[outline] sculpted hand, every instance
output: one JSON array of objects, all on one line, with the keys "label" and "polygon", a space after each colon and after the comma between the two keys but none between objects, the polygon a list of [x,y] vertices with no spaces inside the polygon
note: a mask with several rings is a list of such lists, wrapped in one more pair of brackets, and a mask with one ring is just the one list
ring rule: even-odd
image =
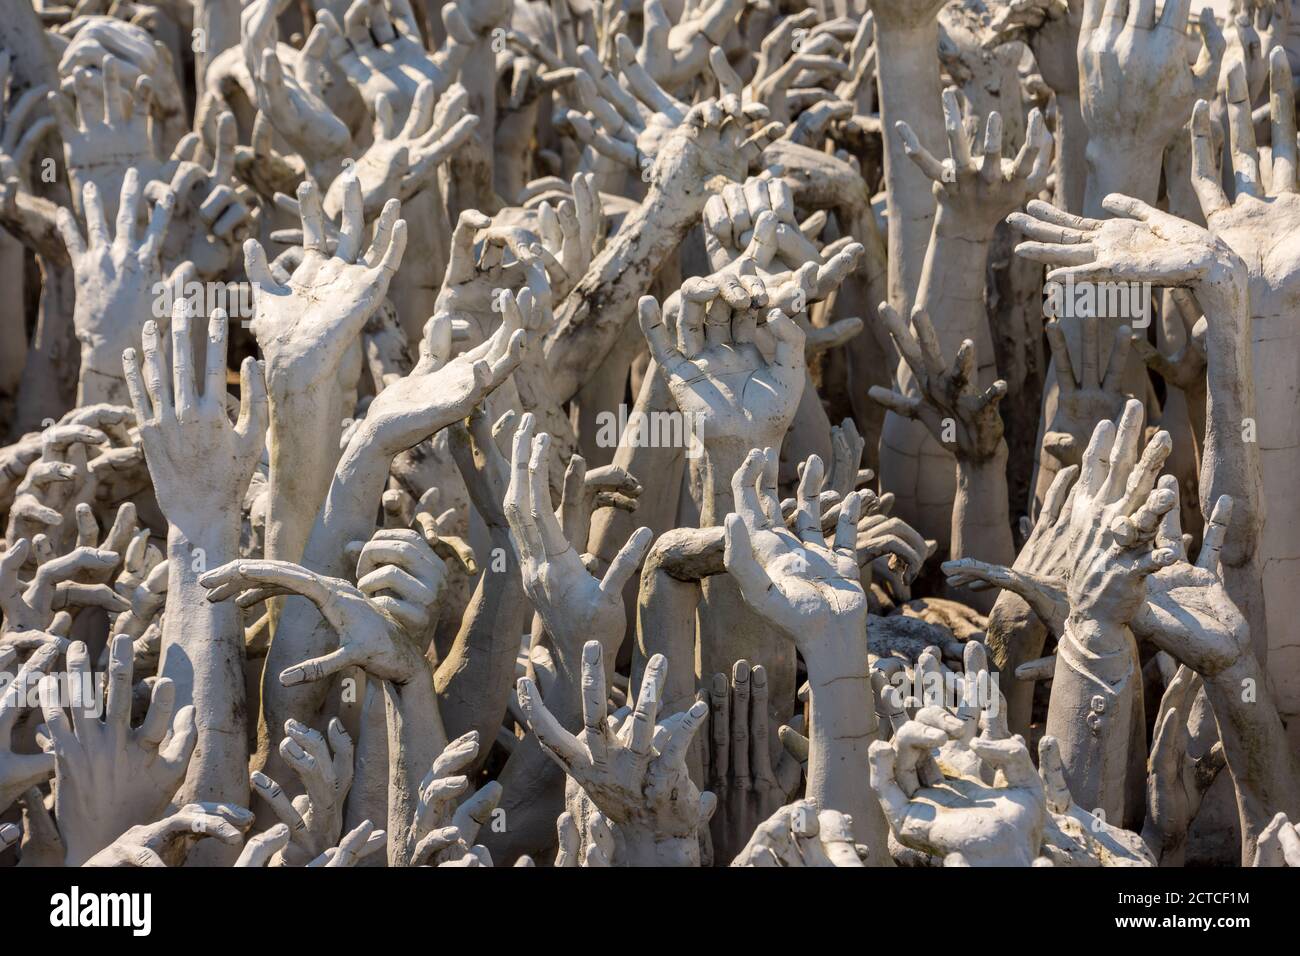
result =
[{"label": "sculpted hand", "polygon": [[289,829],[289,842],[278,854],[276,865],[303,866],[337,844],[342,832],[344,805],[353,780],[353,744],[338,718],[333,718],[328,725],[329,746],[320,733],[295,720],[285,721],[286,736],[279,743],[279,753],[300,778],[305,791],[291,801],[280,785],[257,770],[250,775],[251,788],[268,803],[278,819]]},{"label": "sculpted hand", "polygon": [[953,584],[964,585],[980,580],[1018,593],[1058,637],[1064,633],[1068,614],[1108,623],[1134,624],[1145,599],[1150,575],[1173,564],[1177,558],[1167,536],[1168,514],[1178,500],[1166,479],[1157,487],[1157,477],[1172,447],[1167,432],[1157,432],[1138,458],[1143,412],[1141,403],[1130,399],[1119,422],[1099,422],[1083,455],[1082,469],[1071,466],[1057,473],[1033,531],[1011,570],[968,559],[944,563],[943,569]]},{"label": "sculpted hand", "polygon": [[745,9],[745,0],[710,0],[689,11],[675,25],[668,17],[661,0],[648,0],[643,5],[644,31],[641,47],[636,53],[636,59],[651,77],[669,91],[686,91],[696,77],[707,69],[710,49],[722,43]]},{"label": "sculpted hand", "polygon": [[1193,705],[1203,686],[1202,679],[1185,665],[1181,665],[1170,681],[1160,702],[1149,759],[1146,784],[1147,816],[1143,828],[1143,838],[1165,866],[1182,865],[1189,828],[1196,817],[1205,793],[1226,764],[1223,743],[1217,739],[1211,749],[1197,758],[1188,753],[1188,719]]},{"label": "sculpted hand", "polygon": [[[118,553],[91,547],[77,547],[65,555],[43,554],[40,546],[49,547],[42,535],[34,543],[20,537],[0,558],[0,610],[3,614],[3,641],[7,643],[33,636],[38,644],[47,641],[44,632],[57,628],[56,616],[66,617],[63,608],[92,606],[119,613],[128,609],[130,605],[104,584],[83,584],[75,580],[89,573],[111,571],[119,561]],[[19,573],[34,550],[38,567],[29,582],[20,581]],[[69,618],[63,628],[72,624]]]},{"label": "sculpted hand", "polygon": [[1062,867],[1095,867],[1154,866],[1156,861],[1143,838],[1133,832],[1114,825],[1082,808],[1073,800],[1067,783],[1059,745],[1056,738],[1046,734],[1039,741],[1039,772],[1043,782],[1049,815],[1041,855],[1051,861],[1052,865]]},{"label": "sculpted hand", "polygon": [[906,395],[874,385],[868,391],[873,400],[900,415],[924,422],[936,440],[952,450],[959,459],[975,462],[987,460],[1004,451],[1003,424],[997,405],[1006,394],[1008,384],[1000,379],[981,392],[977,385],[975,343],[968,338],[962,342],[950,367],[946,368],[936,333],[927,312],[920,305],[911,312],[915,334],[890,305],[882,301],[878,310],[893,340],[913,373],[920,392],[920,396]]},{"label": "sculpted hand", "polygon": [[222,278],[235,262],[240,248],[257,221],[256,206],[248,189],[236,182],[234,174],[236,154],[237,125],[234,115],[227,110],[215,117],[216,135],[213,154],[209,157],[198,134],[190,133],[178,145],[173,158],[177,160],[169,185],[156,181],[146,186],[146,193],[152,196],[168,188],[176,195],[179,204],[162,248],[162,259],[169,273],[182,263],[190,262],[202,281]]},{"label": "sculpted hand", "polygon": [[[197,739],[194,706],[185,706],[173,716],[175,685],[168,677],[154,681],[148,713],[139,728],[130,727],[132,700],[132,641],[123,635],[112,640],[103,720],[99,720],[94,681],[86,646],[78,640],[67,651],[68,682],[64,685],[48,675],[40,683],[40,698],[46,729],[45,750],[55,758],[55,813],[67,850],[66,865],[80,865],[137,825],[157,820],[183,782]],[[63,690],[70,690],[71,723],[64,711]]]},{"label": "sculpted hand", "polygon": [[777,766],[773,769],[769,739],[768,689],[766,672],[761,665],[752,667],[744,659],[735,663],[731,675],[714,674],[709,692],[711,725],[706,752],[705,781],[719,803],[712,822],[714,852],[716,859],[732,859],[761,823],[777,811],[797,792],[803,776],[799,762],[783,749]]},{"label": "sculpted hand", "polygon": [[[375,218],[389,199],[406,202],[428,185],[441,165],[467,140],[479,123],[478,115],[467,114],[468,95],[463,87],[455,85],[434,105],[435,92],[433,82],[420,81],[405,121],[399,128],[394,115],[394,105],[387,94],[380,94],[376,103],[372,142],[351,167],[361,185],[364,215],[368,221]],[[324,207],[328,215],[335,217],[343,204],[346,176],[334,180],[325,196]]]},{"label": "sculpted hand", "polygon": [[348,187],[354,198],[344,203],[339,242],[332,254],[327,252],[325,219],[318,190],[308,182],[298,188],[304,243],[302,260],[283,284],[272,276],[261,243],[249,238],[244,245],[245,265],[254,290],[254,317],[250,326],[266,358],[267,382],[273,404],[292,393],[335,380],[339,363],[385,295],[389,282],[400,264],[406,243],[406,222],[393,216],[377,232],[367,251],[362,255],[364,225],[358,186],[353,180]]},{"label": "sculpted hand", "polygon": [[506,312],[494,333],[480,345],[452,357],[452,321],[442,312],[427,321],[419,348],[419,359],[408,375],[389,383],[370,404],[352,441],[373,443],[378,453],[392,457],[466,417],[488,395],[495,391],[519,364],[526,332],[511,321],[512,312]]},{"label": "sculpted hand", "polygon": [[226,527],[232,537],[238,529],[231,503],[242,501],[262,451],[268,416],[266,390],[257,361],[246,357],[241,370],[239,419],[232,426],[226,404],[226,358],[229,321],[224,311],[217,308],[209,320],[203,392],[200,396],[193,356],[188,302],[178,299],[172,312],[172,371],[168,376],[160,345],[157,325],[151,320],[145,323],[143,339],[145,374],[143,383],[134,347],[123,352],[122,362],[157,500],[171,523],[185,531],[191,541],[213,528]]},{"label": "sculpted hand", "polygon": [[[637,61],[634,47],[625,34],[618,37],[619,64],[631,94],[620,86],[615,76],[602,70],[576,77],[578,100],[589,115],[570,110],[565,118],[580,142],[640,173],[644,181],[655,183],[664,191],[702,186],[715,175],[739,182],[759,159],[764,147],[784,130],[781,123],[771,123],[749,136],[748,119],[766,117],[767,109],[756,104],[742,105],[739,96],[732,95],[691,105],[673,96],[657,83]],[[591,125],[593,117],[601,129]]]},{"label": "sculpted hand", "polygon": [[1075,216],[1035,199],[1028,204],[1027,213],[1011,213],[1007,221],[1031,240],[1017,244],[1017,254],[1051,266],[1047,280],[1145,282],[1168,286],[1190,286],[1205,282],[1223,282],[1237,259],[1231,249],[1208,230],[1130,197],[1112,193],[1101,204],[1116,217],[1104,220]]},{"label": "sculpted hand", "polygon": [[[66,642],[58,641],[39,648],[29,657],[0,694],[0,812],[6,810],[29,788],[44,784],[55,771],[55,758],[47,753],[29,754],[13,752],[12,737],[19,717],[28,704],[30,690],[49,669],[62,652]],[[18,663],[18,651],[11,647],[0,647],[0,671],[12,675]]]},{"label": "sculpted hand", "polygon": [[494,780],[456,806],[468,792],[470,784],[466,776],[457,772],[473,764],[479,749],[478,731],[470,731],[448,744],[437,758],[421,784],[415,816],[403,837],[405,858],[409,866],[493,865],[487,848],[473,843],[481,826],[490,819],[501,794],[501,785]]},{"label": "sculpted hand", "polygon": [[640,564],[653,534],[648,528],[638,529],[613,559],[602,580],[590,575],[577,551],[561,531],[549,493],[549,434],[533,435],[534,421],[531,413],[524,414],[514,437],[511,480],[505,497],[505,513],[519,558],[525,591],[554,642],[570,650],[591,636],[612,655],[623,640],[626,624],[622,594],[625,585]]},{"label": "sculpted hand", "polygon": [[1276,243],[1276,236],[1288,232],[1300,219],[1300,196],[1297,192],[1294,102],[1289,63],[1285,51],[1279,46],[1269,56],[1270,95],[1268,109],[1272,148],[1261,157],[1244,73],[1240,63],[1227,73],[1227,121],[1233,188],[1231,199],[1225,192],[1211,133],[1209,104],[1197,103],[1192,122],[1192,183],[1210,231],[1224,241],[1250,265],[1251,315],[1270,316],[1289,313],[1300,289],[1300,262],[1286,243]]},{"label": "sculpted hand", "polygon": [[978,737],[970,740],[970,749],[999,776],[1000,785],[992,786],[968,777],[946,777],[936,786],[920,786],[914,769],[921,758],[963,732],[963,722],[936,707],[925,707],[896,733],[890,743],[875,741],[870,746],[871,784],[894,834],[902,845],[942,858],[945,866],[1030,866],[1037,857],[1047,816],[1043,786],[1021,737],[994,740]]},{"label": "sculpted hand", "polygon": [[113,842],[81,865],[89,867],[162,867],[182,865],[195,843],[203,837],[214,837],[227,845],[238,846],[243,840],[244,834],[254,823],[254,815],[246,809],[227,804],[209,803],[193,803],[181,807],[177,812],[157,821],[133,826]]},{"label": "sculpted hand", "polygon": [[563,767],[570,779],[618,829],[624,858],[613,862],[625,865],[699,866],[699,829],[707,823],[716,803],[711,793],[701,793],[691,780],[684,760],[694,733],[703,723],[709,708],[698,701],[686,712],[656,723],[666,664],[662,654],[650,658],[632,713],[620,724],[608,717],[602,646],[597,640],[585,644],[582,655],[583,730],[576,736],[565,730],[547,709],[532,679],[520,678],[517,689],[519,701],[531,729],[547,753]]},{"label": "sculpted hand", "polygon": [[1051,169],[1052,139],[1037,108],[1030,111],[1025,140],[1014,160],[1003,159],[1003,120],[996,110],[987,116],[982,144],[978,136],[978,119],[959,103],[956,87],[944,90],[943,103],[950,157],[941,162],[923,146],[909,126],[903,121],[895,123],[907,154],[932,181],[941,212],[936,228],[974,239],[988,239],[1001,219],[1041,191]]},{"label": "sculpted hand", "polygon": [[98,78],[90,68],[78,67],[72,73],[71,86],[75,93],[75,115],[72,99],[62,90],[47,93],[47,103],[58,124],[74,199],[83,195],[85,187],[93,183],[107,203],[107,215],[112,216],[118,212],[114,205],[128,169],[135,168],[145,183],[162,177],[162,167],[154,153],[149,120],[149,105],[153,96],[152,80],[141,73],[129,88],[124,84],[122,62],[112,55],[102,58]]},{"label": "sculpted hand", "polygon": [[1089,131],[1088,153],[1100,162],[1117,150],[1128,149],[1134,155],[1159,157],[1165,146],[1184,127],[1196,98],[1207,99],[1215,89],[1225,43],[1209,7],[1202,9],[1197,26],[1203,43],[1194,67],[1189,67],[1189,40],[1186,29],[1190,0],[1166,4],[1157,22],[1154,3],[1090,0],[1084,7],[1078,45],[1081,109]]},{"label": "sculpted hand", "polygon": [[1132,620],[1133,630],[1203,677],[1212,677],[1236,663],[1250,647],[1249,626],[1224,586],[1220,557],[1233,509],[1233,499],[1225,494],[1218,499],[1205,529],[1195,564],[1189,561],[1177,511],[1177,480],[1172,476],[1161,476],[1159,489],[1174,499],[1173,507],[1165,513],[1157,530],[1157,543],[1172,554],[1172,561],[1147,579],[1147,601]]},{"label": "sculpted hand", "polygon": [[833,541],[829,546],[823,534],[816,494],[822,479],[822,464],[815,455],[808,460],[799,484],[796,534],[787,530],[780,518],[779,505],[761,484],[764,456],[754,449],[731,480],[737,512],[727,516],[724,561],[728,572],[734,577],[747,604],[792,640],[806,659],[855,653],[865,634],[867,602],[859,578],[856,554],[857,522],[861,506],[860,493],[852,492],[841,506]]},{"label": "sculpted hand", "polygon": [[711,443],[746,448],[778,445],[797,408],[805,380],[804,333],[785,313],[775,309],[767,312],[765,326],[776,342],[772,360],[766,359],[754,343],[759,313],[768,303],[761,282],[747,287],[734,280],[688,279],[682,289],[675,343],[671,341],[656,301],[648,295],[639,302],[639,321],[652,355],[666,378],[678,411],[690,416],[707,451]]},{"label": "sculpted hand", "polygon": [[136,221],[140,213],[141,179],[136,167],[130,167],[122,179],[115,236],[110,238],[98,184],[89,181],[81,194],[88,236],[84,240],[71,211],[64,208],[58,213],[58,227],[73,265],[76,293],[75,323],[82,356],[77,403],[106,402],[125,404],[126,390],[121,370],[122,351],[139,346],[142,324],[154,311],[162,278],[160,252],[175,203],[175,194],[166,189],[157,197],[146,231],[141,235]]},{"label": "sculpted hand", "polygon": [[371,677],[403,685],[429,672],[420,647],[383,604],[346,580],[321,575],[289,562],[237,560],[203,575],[198,582],[209,590],[208,599],[217,602],[234,596],[238,605],[245,608],[279,594],[296,594],[312,602],[339,636],[340,646],[329,654],[286,668],[278,677],[285,687],[328,678],[351,665],[363,668]]},{"label": "sculpted hand", "polygon": [[861,851],[854,842],[850,821],[842,813],[832,810],[818,812],[815,801],[799,800],[790,805],[781,807],[755,829],[750,839],[730,865],[752,867],[864,867],[865,847]]},{"label": "sculpted hand", "polygon": [[288,75],[279,57],[292,54],[292,48],[285,46],[276,47],[273,35],[261,48],[245,40],[245,58],[249,72],[255,79],[254,83],[257,109],[294,150],[317,169],[323,171],[328,163],[345,155],[352,141],[348,128],[326,103],[323,96],[326,71],[323,57],[329,44],[329,32],[325,24],[318,22],[301,50],[292,59]]},{"label": "sculpted hand", "polygon": [[1133,334],[1127,325],[1117,325],[1111,344],[1099,335],[1099,319],[1094,315],[1087,315],[1080,322],[1082,333],[1077,354],[1072,354],[1060,322],[1054,319],[1045,324],[1046,334],[1057,373],[1059,396],[1055,413],[1043,436],[1043,448],[1064,466],[1079,464],[1088,439],[1096,422],[1117,417],[1125,405],[1124,378],[1130,347],[1140,340],[1145,345],[1145,339]]},{"label": "sculpted hand", "polygon": [[[349,5],[341,28],[330,11],[323,11],[318,19],[327,31],[330,54],[359,92],[373,115],[377,114],[380,97],[386,97],[393,112],[400,122],[405,120],[422,82],[429,82],[434,96],[441,96],[448,90],[477,39],[476,28],[489,27],[496,24],[470,24],[457,2],[442,6],[442,18],[448,40],[443,48],[432,55],[425,50],[409,0],[358,0]],[[486,3],[485,8],[500,4]]]},{"label": "sculpted hand", "polygon": [[1285,813],[1279,812],[1261,834],[1257,846],[1256,855],[1252,865],[1256,867],[1300,867],[1300,833],[1294,825],[1290,823]]}]

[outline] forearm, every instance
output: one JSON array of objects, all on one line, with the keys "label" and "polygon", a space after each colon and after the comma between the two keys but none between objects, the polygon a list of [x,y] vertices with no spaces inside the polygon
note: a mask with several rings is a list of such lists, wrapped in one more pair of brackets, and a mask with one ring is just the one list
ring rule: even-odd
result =
[{"label": "forearm", "polygon": [[666,532],[654,545],[642,570],[637,606],[636,647],[630,681],[632,686],[639,686],[647,661],[656,654],[662,654],[668,662],[668,673],[663,689],[660,709],[664,714],[686,711],[695,700],[696,685],[693,664],[696,654],[696,610],[700,600],[700,580],[725,572],[723,560],[724,542],[720,526],[699,529],[677,529]]},{"label": "forearm", "polygon": [[448,742],[440,717],[430,671],[424,665],[408,683],[380,682],[379,690],[385,697],[388,734],[388,801],[389,863],[394,866],[409,866],[409,847],[405,846],[404,836],[415,818],[421,783]]},{"label": "forearm", "polygon": [[1156,203],[1162,165],[1163,143],[1153,147],[1150,143],[1136,149],[1133,145],[1111,143],[1094,137],[1089,139],[1085,150],[1087,175],[1083,215],[1098,218],[1110,218],[1111,214],[1102,207],[1101,202],[1109,194],[1118,193],[1150,203]]},{"label": "forearm", "polygon": [[1220,556],[1226,566],[1243,567],[1255,558],[1260,520],[1258,510],[1262,495],[1259,444],[1251,427],[1256,415],[1249,308],[1245,265],[1234,256],[1217,275],[1197,289],[1197,300],[1206,313],[1207,396],[1200,484],[1202,513],[1209,516],[1220,495],[1231,495],[1234,503],[1233,516]]},{"label": "forearm", "polygon": [[1015,560],[1015,549],[1011,533],[1006,475],[1007,445],[1003,440],[993,458],[977,462],[958,459],[956,467],[957,489],[952,519],[952,538],[951,555],[953,559],[968,557],[1009,567]]},{"label": "forearm", "polygon": [[206,42],[197,52],[195,59],[195,87],[200,90],[204,89],[206,68],[215,57],[223,51],[239,44],[241,35],[240,5],[234,0],[195,0],[194,26],[204,31]]},{"label": "forearm", "polygon": [[375,531],[376,517],[395,454],[383,447],[363,423],[351,437],[338,462],[304,549],[303,563],[314,570],[335,576],[350,576],[343,550],[351,541],[367,541]]},{"label": "forearm", "polygon": [[[790,638],[774,628],[748,605],[731,575],[719,575],[701,581],[702,603],[699,611],[700,673],[696,676],[703,682],[716,673],[729,673],[735,661],[742,659],[766,669],[769,685],[769,716],[772,729],[771,740],[774,759],[780,753],[775,729],[793,715],[797,687],[795,650]],[[730,440],[709,442],[702,458],[691,463],[698,468],[691,481],[693,493],[698,495],[701,528],[720,527],[735,508],[730,479],[743,463],[749,451],[746,441]],[[780,447],[780,436],[757,436],[754,440],[758,447]]]},{"label": "forearm", "polygon": [[1034,682],[1014,678],[1017,666],[1042,657],[1047,637],[1047,628],[1023,598],[1010,591],[1000,590],[989,614],[986,636],[989,657],[999,673],[1000,687],[1005,696],[1008,709],[1007,721],[1010,732],[1028,737],[1032,721]]},{"label": "forearm", "polygon": [[19,190],[7,214],[0,215],[0,224],[17,238],[35,254],[62,264],[68,263],[68,254],[56,225],[58,205],[46,199]]},{"label": "forearm", "polygon": [[1047,733],[1056,737],[1060,745],[1065,775],[1076,804],[1094,812],[1103,811],[1108,821],[1122,824],[1133,720],[1141,716],[1135,642],[1127,628],[1100,624],[1072,611],[1059,644],[1047,721]]},{"label": "forearm", "polygon": [[325,381],[302,393],[287,394],[272,383],[270,390],[270,426],[267,440],[270,466],[269,491],[266,524],[266,558],[300,562],[318,513],[330,487],[337,460],[342,414],[339,390],[334,381]]},{"label": "forearm", "polygon": [[[278,678],[284,669],[329,652],[338,645],[338,637],[311,602],[291,595],[282,600],[262,677],[262,720],[258,734],[257,763],[265,763],[269,776],[280,761],[276,747],[283,734],[284,721],[291,718],[310,724],[322,707],[329,689],[329,682],[311,682],[285,687]],[[337,577],[351,578],[345,548],[351,541],[368,541],[374,532],[378,509],[392,458],[387,449],[380,448],[362,425],[353,436],[336,469],[328,493],[308,539],[302,563],[315,572]]]},{"label": "forearm", "polygon": [[981,371],[994,367],[985,298],[986,272],[992,233],[961,222],[959,217],[941,205],[936,214],[932,236],[927,246],[915,304],[928,310],[944,354],[954,354],[963,340],[970,339],[977,345],[976,353]]},{"label": "forearm", "polygon": [[[565,772],[542,747],[533,733],[527,733],[515,746],[498,779],[503,788],[500,806],[507,822],[504,832],[480,832],[480,837],[495,859],[513,859],[524,853],[536,854],[549,852],[557,843],[556,820],[565,807]],[[575,734],[581,729],[582,723],[579,677],[576,668],[567,668],[563,662],[565,653],[556,643],[557,679],[546,692],[546,705],[562,726]]]},{"label": "forearm", "polygon": [[489,528],[493,554],[505,555],[505,567],[497,571],[495,559],[487,563],[453,644],[435,674],[434,685],[449,738],[454,739],[471,730],[477,730],[481,738],[480,757],[485,758],[501,724],[513,689],[519,643],[531,607],[524,592],[517,559],[506,527]]},{"label": "forearm", "polygon": [[641,206],[627,217],[617,235],[610,241],[557,311],[556,323],[547,337],[544,348],[547,366],[552,369],[551,396],[559,404],[569,401],[615,343],[624,324],[634,315],[639,298],[647,293],[664,260],[676,251],[690,229],[698,223],[709,191],[703,183],[692,183],[671,190],[653,184]]},{"label": "forearm", "polygon": [[1220,673],[1203,677],[1205,690],[1213,709],[1236,794],[1242,833],[1242,865],[1251,865],[1259,834],[1277,812],[1286,812],[1293,821],[1300,815],[1300,768],[1296,764],[1282,723],[1268,688],[1268,680],[1252,651],[1247,648],[1235,663]]},{"label": "forearm", "polygon": [[[833,809],[852,816],[855,839],[869,847],[868,865],[890,866],[887,844],[888,827],[874,792],[869,785],[868,748],[876,737],[878,720],[870,684],[868,661],[863,643],[859,652],[852,651],[842,659],[825,660],[814,654],[807,658],[812,707],[806,795],[822,810]],[[852,647],[854,638],[849,636],[846,645]]]},{"label": "forearm", "polygon": [[[668,532],[658,540],[648,556],[642,572],[637,604],[636,643],[630,680],[631,686],[639,686],[649,659],[661,653],[669,664],[659,709],[664,713],[681,713],[694,703],[697,684],[695,673],[697,623],[696,616],[701,597],[700,580],[724,572],[722,528],[678,529]],[[705,787],[700,739],[697,735],[687,759],[692,778],[698,786]]]},{"label": "forearm", "polygon": [[176,708],[194,704],[199,738],[195,753],[190,765],[182,802],[207,801],[248,805],[248,756],[244,667],[245,653],[241,611],[233,602],[210,602],[198,579],[207,570],[238,558],[238,530],[232,520],[228,527],[187,534],[173,522],[168,532],[168,588],[163,621],[159,675],[171,679],[176,686]]},{"label": "forearm", "polygon": [[935,212],[935,204],[929,178],[905,153],[903,141],[894,124],[900,120],[907,122],[923,146],[941,156],[944,139],[941,80],[938,59],[938,33],[937,20],[914,28],[889,28],[877,22],[875,43],[882,129],[885,145],[884,165],[888,207],[889,299],[896,309],[909,314],[913,292],[919,285],[920,271]]},{"label": "forearm", "polygon": [[1056,98],[1058,121],[1056,132],[1057,145],[1055,170],[1056,176],[1056,204],[1077,216],[1084,208],[1088,174],[1085,156],[1088,139],[1088,129],[1081,112],[1078,92],[1065,94],[1058,91]]}]

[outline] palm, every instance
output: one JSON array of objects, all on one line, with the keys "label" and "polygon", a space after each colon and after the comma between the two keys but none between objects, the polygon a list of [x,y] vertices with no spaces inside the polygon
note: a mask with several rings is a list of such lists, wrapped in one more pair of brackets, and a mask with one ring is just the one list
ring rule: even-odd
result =
[{"label": "palm", "polygon": [[356,289],[364,280],[368,268],[310,251],[288,281],[289,293],[284,295],[262,292],[256,296],[256,313],[251,327],[262,349],[267,355],[271,369],[283,369],[305,365],[315,368],[340,358],[342,349],[328,347],[351,344],[372,308],[372,304],[356,298]]},{"label": "palm", "polygon": [[1183,560],[1159,571],[1148,579],[1147,602],[1169,626],[1153,629],[1148,633],[1152,640],[1198,673],[1211,674],[1221,669],[1224,661],[1231,662],[1249,645],[1250,637],[1247,623],[1227,594],[1218,575]]},{"label": "palm", "polygon": [[793,413],[799,397],[777,381],[756,347],[749,344],[711,347],[699,354],[692,363],[699,374],[682,379],[674,378],[670,387],[679,409],[705,423],[706,438],[737,438],[749,441],[750,446],[769,443],[763,438],[782,432]]},{"label": "palm", "polygon": [[1106,219],[1092,241],[1096,253],[1095,270],[1121,281],[1149,281],[1164,280],[1174,283],[1185,283],[1206,273],[1214,261],[1215,245],[1213,236],[1204,229],[1190,222],[1157,210],[1146,220]]},{"label": "palm", "polygon": [[[912,802],[941,809],[923,835],[915,841],[939,857],[958,851],[970,862],[979,862],[979,846],[990,847],[1000,858],[1008,854],[1008,849],[1027,866],[1037,854],[1036,836],[1040,835],[1045,821],[1045,805],[1041,794],[1030,788],[993,788],[969,779],[949,777],[939,786],[922,788],[913,795]],[[910,811],[920,817],[925,815],[924,808]],[[979,841],[972,841],[973,832],[980,835]]]},{"label": "palm", "polygon": [[1279,236],[1294,235],[1300,228],[1300,193],[1285,193],[1261,198],[1240,194],[1231,207],[1210,216],[1208,220],[1211,230],[1242,258],[1248,268],[1251,310],[1255,316],[1289,315],[1300,292],[1300,251],[1293,243],[1277,242]]}]

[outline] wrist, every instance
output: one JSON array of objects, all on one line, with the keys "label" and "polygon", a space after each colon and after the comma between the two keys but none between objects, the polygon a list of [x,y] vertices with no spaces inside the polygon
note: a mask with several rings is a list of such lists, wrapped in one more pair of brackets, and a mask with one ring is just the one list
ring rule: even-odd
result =
[{"label": "wrist", "polygon": [[[953,201],[940,197],[937,204],[933,230],[937,246],[948,244],[942,255],[937,247],[934,259],[943,263],[954,263],[953,255],[959,257],[957,261],[982,264],[986,261],[993,234],[1002,217],[990,221],[972,221],[975,217],[963,214],[954,207]],[[984,269],[974,270],[961,269],[956,272],[957,277],[965,277],[970,283],[977,283],[981,293],[985,283]]]},{"label": "wrist", "polygon": [[[903,16],[892,20],[887,15],[882,18],[880,10],[874,10],[875,29],[879,51],[878,55],[882,62],[890,61],[916,63],[910,51],[918,47],[937,47],[938,22],[935,13],[926,14],[919,22],[906,20]],[[889,53],[898,51],[901,47],[907,52],[906,56],[891,57]],[[889,43],[882,43],[882,37],[888,37]],[[928,67],[938,65],[924,60]],[[940,75],[935,68],[936,78]]]},{"label": "wrist", "polygon": [[623,859],[615,861],[617,865],[636,867],[698,867],[700,863],[699,838],[698,833],[685,836],[661,835],[653,825],[630,822],[618,825],[623,837]]},{"label": "wrist", "polygon": [[1249,646],[1242,647],[1238,646],[1220,656],[1205,656],[1198,660],[1196,670],[1202,677],[1206,684],[1223,689],[1228,695],[1235,695],[1240,701],[1242,689],[1252,682],[1254,687],[1261,687],[1263,682],[1258,660]]},{"label": "wrist", "polygon": [[815,643],[805,642],[799,648],[806,666],[810,687],[815,694],[820,687],[831,693],[837,693],[840,686],[860,690],[857,681],[865,681],[865,687],[869,689],[870,664],[866,635],[867,627],[864,615],[855,615],[848,625],[842,623]]},{"label": "wrist", "polygon": [[167,516],[169,524],[167,543],[168,557],[173,570],[187,576],[194,577],[237,558],[239,554],[239,522],[232,513],[222,510],[211,514],[197,513],[184,515],[177,519]]},{"label": "wrist", "polygon": [[[1194,289],[1198,302],[1207,315],[1207,341],[1229,330],[1238,331],[1244,329],[1248,311],[1247,300],[1249,276],[1245,263],[1228,245],[1216,236],[1214,240],[1215,250],[1211,266],[1204,276],[1195,283]],[[1247,344],[1245,337],[1239,334],[1234,338],[1242,338],[1242,344]]]},{"label": "wrist", "polygon": [[1131,669],[1134,640],[1124,623],[1104,617],[1095,607],[1078,604],[1072,598],[1070,610],[1065,621],[1063,639],[1060,643],[1060,651],[1067,659],[1078,662],[1087,671],[1104,677],[1108,674],[1115,675],[1114,679]]},{"label": "wrist", "polygon": [[978,524],[991,525],[998,514],[1005,515],[1008,509],[1006,472],[1008,457],[1008,448],[1005,438],[999,438],[991,453],[984,457],[962,454],[956,455],[957,484],[959,491],[965,491],[967,509],[974,508],[979,515],[975,519]]},{"label": "wrist", "polygon": [[1088,173],[1087,186],[1086,215],[1111,215],[1101,208],[1101,200],[1111,193],[1119,193],[1151,203],[1155,203],[1163,161],[1164,144],[1156,146],[1144,141],[1132,142],[1118,138],[1109,139],[1090,130],[1090,137],[1084,151]]}]

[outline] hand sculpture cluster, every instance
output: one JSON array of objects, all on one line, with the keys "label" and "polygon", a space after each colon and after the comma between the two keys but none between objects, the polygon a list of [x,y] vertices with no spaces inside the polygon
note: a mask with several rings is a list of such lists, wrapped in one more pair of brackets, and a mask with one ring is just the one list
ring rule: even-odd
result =
[{"label": "hand sculpture cluster", "polygon": [[[1300,866],[1300,757],[1286,723],[1300,719],[1296,612],[1300,259],[1295,101],[1282,4],[1251,0],[1223,34],[1211,10],[1149,0],[987,0],[976,31],[964,0],[455,2],[52,3],[16,0],[25,46],[0,55],[0,866],[1140,866],[1215,863]],[[1206,839],[1198,815],[1231,836]]]}]

